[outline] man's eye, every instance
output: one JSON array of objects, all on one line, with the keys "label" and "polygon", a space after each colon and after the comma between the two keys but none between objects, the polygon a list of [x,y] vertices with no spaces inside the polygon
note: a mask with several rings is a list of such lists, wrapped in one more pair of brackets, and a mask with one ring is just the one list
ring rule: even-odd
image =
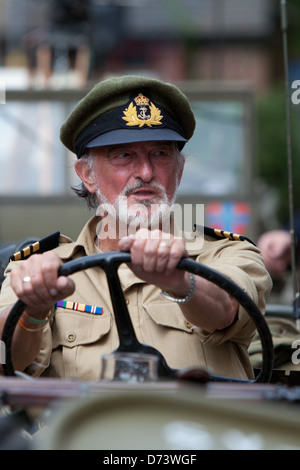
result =
[{"label": "man's eye", "polygon": [[154,157],[159,158],[164,158],[162,159],[167,160],[172,159],[173,155],[169,151],[165,150],[159,150],[154,153]]},{"label": "man's eye", "polygon": [[122,152],[124,153],[120,153],[114,156],[114,159],[121,159],[119,160],[125,159],[130,157],[130,154],[126,152]]},{"label": "man's eye", "polygon": [[168,155],[167,154],[167,152],[163,150],[158,150],[154,152],[153,155],[155,157],[159,157]]}]

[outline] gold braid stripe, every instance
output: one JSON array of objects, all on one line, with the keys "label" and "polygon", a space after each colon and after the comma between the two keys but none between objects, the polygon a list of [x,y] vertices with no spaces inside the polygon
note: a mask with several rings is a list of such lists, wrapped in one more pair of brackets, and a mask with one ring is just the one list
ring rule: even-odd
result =
[{"label": "gold braid stripe", "polygon": [[[23,248],[18,251],[11,256],[10,255],[10,260],[13,261],[24,260],[30,256],[34,253],[42,253],[51,250],[55,248],[59,245],[59,240],[60,232],[58,231],[50,235]],[[23,246],[21,241],[21,244],[17,245],[17,249]]]},{"label": "gold braid stripe", "polygon": [[239,235],[231,232],[230,232],[217,229],[214,229],[215,234],[219,236],[220,237],[226,238],[228,239],[241,241],[244,238]]},{"label": "gold braid stripe", "polygon": [[[247,241],[255,246],[255,244],[252,240],[245,236],[234,233],[233,232],[225,231],[219,229],[206,226],[204,226],[204,234],[207,235],[211,236],[218,239],[223,238],[232,240],[237,241]],[[201,230],[201,226],[198,226],[200,230]],[[196,229],[197,225],[195,225]]]},{"label": "gold braid stripe", "polygon": [[34,253],[40,249],[40,242],[38,241],[30,245],[25,248],[14,254],[11,258],[14,261],[16,261],[24,259]]}]

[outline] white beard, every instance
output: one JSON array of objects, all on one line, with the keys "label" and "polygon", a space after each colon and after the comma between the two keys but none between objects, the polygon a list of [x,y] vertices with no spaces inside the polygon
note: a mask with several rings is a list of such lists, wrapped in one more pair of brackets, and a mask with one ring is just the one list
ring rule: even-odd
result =
[{"label": "white beard", "polygon": [[99,203],[97,210],[97,214],[107,223],[109,228],[104,235],[99,233],[102,227],[101,221],[97,231],[98,236],[112,237],[115,238],[116,232],[111,224],[116,225],[117,219],[119,224],[119,237],[127,236],[134,233],[141,228],[147,228],[151,230],[161,228],[166,232],[170,231],[171,212],[175,197],[170,201],[164,189],[161,185],[154,184],[146,187],[158,188],[161,195],[157,197],[155,204],[147,199],[134,204],[128,205],[128,197],[133,191],[145,185],[141,183],[137,183],[133,188],[133,186],[125,188],[112,205],[109,203],[106,198],[98,188],[97,195]]}]

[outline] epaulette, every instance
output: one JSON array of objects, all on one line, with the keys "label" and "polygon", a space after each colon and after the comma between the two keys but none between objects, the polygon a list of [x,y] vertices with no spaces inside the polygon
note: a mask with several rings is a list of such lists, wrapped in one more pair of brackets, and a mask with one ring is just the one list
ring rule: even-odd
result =
[{"label": "epaulette", "polygon": [[222,230],[210,227],[204,226],[204,234],[210,235],[211,236],[217,239],[223,238],[224,239],[228,239],[238,241],[247,241],[255,246],[255,243],[249,238],[242,235],[236,234],[232,232]]},{"label": "epaulette", "polygon": [[10,260],[13,261],[23,260],[35,253],[42,253],[53,249],[57,247],[59,243],[60,232],[58,231],[34,243],[27,246],[14,254],[10,258]]}]

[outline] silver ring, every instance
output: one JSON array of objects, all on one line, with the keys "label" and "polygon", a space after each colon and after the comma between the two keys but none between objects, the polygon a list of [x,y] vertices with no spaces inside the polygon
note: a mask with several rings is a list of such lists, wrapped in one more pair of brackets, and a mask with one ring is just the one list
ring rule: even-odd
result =
[{"label": "silver ring", "polygon": [[31,282],[31,280],[30,276],[25,276],[22,280],[23,283],[27,283]]}]

